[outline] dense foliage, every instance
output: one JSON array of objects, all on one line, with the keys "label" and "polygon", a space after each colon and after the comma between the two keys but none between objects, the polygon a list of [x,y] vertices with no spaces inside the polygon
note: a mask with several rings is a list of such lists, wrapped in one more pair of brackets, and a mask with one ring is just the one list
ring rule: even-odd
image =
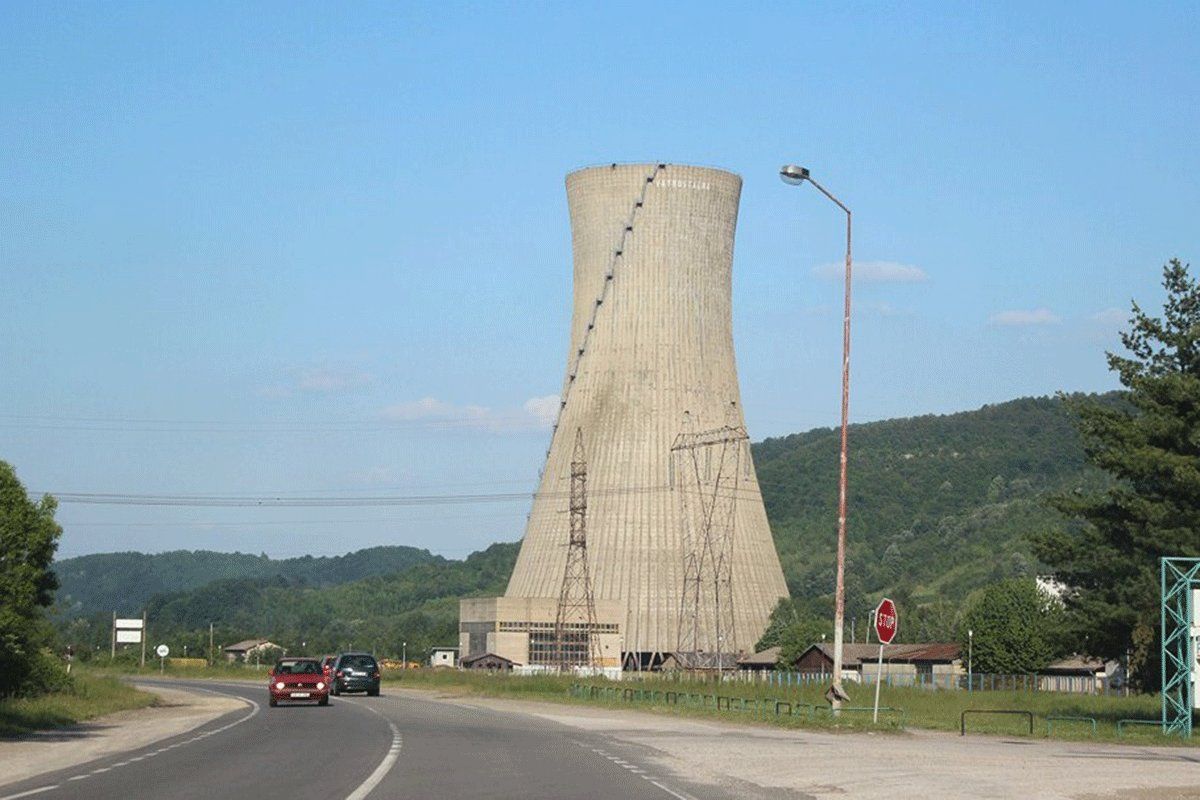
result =
[{"label": "dense foliage", "polygon": [[247,580],[276,578],[317,587],[340,584],[371,576],[395,573],[419,563],[442,560],[425,550],[402,546],[385,546],[361,550],[343,556],[325,557],[308,556],[278,560],[249,554],[202,551],[176,551],[153,554],[130,552],[103,553],[70,558],[56,562],[55,567],[61,586],[57,596],[59,614],[69,616],[116,612],[121,615],[139,615],[151,597],[165,593],[187,591],[215,581],[240,579]]},{"label": "dense foliage", "polygon": [[1165,300],[1162,317],[1152,317],[1134,303],[1129,328],[1121,337],[1128,355],[1108,354],[1108,363],[1126,389],[1122,404],[1101,404],[1085,398],[1070,399],[1088,459],[1115,480],[1102,491],[1071,493],[1057,499],[1058,508],[1082,521],[1068,529],[1045,529],[1036,536],[1036,553],[1053,568],[1058,579],[1073,589],[1065,599],[1078,629],[1090,631],[1089,650],[1098,656],[1117,657],[1132,649],[1131,670],[1143,686],[1154,687],[1158,680],[1158,559],[1163,556],[1200,556],[1200,286],[1178,259],[1164,267]]},{"label": "dense foliage", "polygon": [[[964,654],[970,652],[972,657],[971,671],[982,673],[1025,674],[1042,670],[1060,652],[1063,629],[1061,604],[1040,590],[1033,579],[1010,579],[993,584],[978,592],[967,606],[961,622],[960,639]],[[973,630],[973,643],[968,641]]]},{"label": "dense foliage", "polygon": [[[1084,451],[1063,399],[1026,398],[957,414],[900,419],[851,426],[850,437],[846,624],[855,619],[860,640],[875,602],[885,593],[897,601],[905,618],[903,639],[956,641],[963,601],[977,588],[1008,578],[1034,576],[1040,569],[1027,537],[1034,532],[1065,530],[1066,520],[1046,504],[1046,497],[1067,490],[1103,486],[1103,475],[1087,466]],[[832,599],[837,491],[838,431],[820,429],[760,443],[753,448],[764,499],[792,597],[809,602]]]},{"label": "dense foliage", "polygon": [[47,495],[37,502],[30,500],[11,466],[0,460],[0,698],[20,694],[35,694],[61,686],[66,680],[64,671],[47,648],[52,638],[43,612],[52,602],[57,583],[50,567],[62,529],[54,520],[55,500]]}]

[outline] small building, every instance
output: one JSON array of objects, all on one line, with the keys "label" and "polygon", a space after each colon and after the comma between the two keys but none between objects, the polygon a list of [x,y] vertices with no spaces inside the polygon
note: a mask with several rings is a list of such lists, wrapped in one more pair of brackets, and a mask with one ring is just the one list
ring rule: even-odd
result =
[{"label": "small building", "polygon": [[781,647],[776,646],[746,656],[736,661],[739,669],[751,671],[770,671],[775,669],[781,652]]},{"label": "small building", "polygon": [[221,649],[228,662],[247,661],[252,661],[257,658],[268,660],[275,657],[278,653],[283,653],[284,649],[266,639],[247,639]]},{"label": "small building", "polygon": [[[558,609],[558,598],[503,597],[460,599],[460,635],[458,652],[463,660],[490,653],[505,658],[517,665],[538,669],[554,669],[557,645],[555,632]],[[596,599],[595,603],[596,621],[594,628],[589,632],[587,623],[574,621],[566,624],[565,639],[580,663],[586,662],[589,638],[594,635],[598,651],[598,667],[620,667],[622,656],[621,624],[626,615],[622,602]]]},{"label": "small building", "polygon": [[736,671],[738,667],[738,658],[736,654],[729,653],[681,652],[667,654],[662,662],[660,669],[665,672],[685,671],[690,672],[717,672]]},{"label": "small building", "polygon": [[479,669],[493,671],[511,671],[514,666],[520,666],[511,660],[491,652],[462,659],[461,666],[465,669]]},{"label": "small building", "polygon": [[[860,681],[865,679],[873,681],[878,674],[886,681],[902,684],[946,680],[963,673],[960,645],[951,643],[893,644],[884,647],[882,670],[879,665],[879,644],[844,643],[843,648],[842,679]],[[795,660],[794,668],[797,672],[831,674],[833,665],[833,644],[825,642],[811,646]]]},{"label": "small building", "polygon": [[1102,692],[1110,688],[1122,688],[1124,684],[1124,672],[1119,662],[1107,662],[1102,659],[1077,654],[1053,662],[1040,671],[1038,678],[1039,689],[1046,691],[1075,692],[1088,694]]},{"label": "small building", "polygon": [[458,648],[450,647],[434,647],[431,653],[430,660],[430,666],[434,668],[455,668],[458,655]]}]

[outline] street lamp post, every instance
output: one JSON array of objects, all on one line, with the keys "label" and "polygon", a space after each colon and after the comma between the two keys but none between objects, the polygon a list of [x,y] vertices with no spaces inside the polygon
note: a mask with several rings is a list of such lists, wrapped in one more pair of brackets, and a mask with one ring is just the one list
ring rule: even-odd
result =
[{"label": "street lamp post", "polygon": [[973,691],[973,682],[972,678],[973,668],[973,629],[969,629],[968,632],[969,643],[968,658],[968,690],[969,692]]},{"label": "street lamp post", "polygon": [[406,651],[407,645],[406,641],[402,643],[402,655],[403,669],[407,670],[408,666]]},{"label": "street lamp post", "polygon": [[846,696],[842,688],[842,680],[844,609],[844,583],[847,487],[847,445],[849,396],[850,330],[852,262],[852,215],[850,209],[811,177],[807,168],[786,164],[780,171],[781,180],[792,185],[799,185],[807,181],[846,213],[846,248],[845,252],[843,338],[841,394],[841,419],[837,551],[835,595],[833,682],[830,692],[830,703],[835,710],[840,709],[843,700]]}]

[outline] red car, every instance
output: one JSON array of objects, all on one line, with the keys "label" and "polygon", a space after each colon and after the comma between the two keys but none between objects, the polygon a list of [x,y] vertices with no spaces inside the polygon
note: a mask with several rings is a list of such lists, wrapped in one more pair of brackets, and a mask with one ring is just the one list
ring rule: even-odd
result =
[{"label": "red car", "polygon": [[322,667],[325,678],[325,682],[328,686],[332,686],[332,682],[333,666],[337,659],[337,655],[325,655],[322,660]]},{"label": "red car", "polygon": [[323,707],[329,703],[329,686],[320,661],[314,658],[283,658],[276,662],[269,674],[269,706],[276,707],[280,701],[292,701],[315,702]]}]

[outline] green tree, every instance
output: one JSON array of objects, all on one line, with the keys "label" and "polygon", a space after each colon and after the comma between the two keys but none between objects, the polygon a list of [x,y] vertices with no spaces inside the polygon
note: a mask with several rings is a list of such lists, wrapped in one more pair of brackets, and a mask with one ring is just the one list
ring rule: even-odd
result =
[{"label": "green tree", "polygon": [[1034,538],[1035,554],[1052,567],[1056,577],[1072,589],[1065,601],[1078,629],[1090,631],[1086,647],[1092,654],[1116,659],[1139,642],[1132,663],[1140,667],[1134,677],[1144,688],[1155,688],[1159,678],[1157,641],[1133,632],[1158,631],[1158,559],[1162,556],[1200,556],[1200,287],[1177,258],[1165,265],[1162,282],[1167,294],[1162,317],[1151,317],[1134,302],[1129,329],[1120,336],[1128,355],[1107,354],[1108,365],[1126,389],[1119,404],[1075,397],[1066,399],[1075,414],[1088,459],[1114,479],[1105,490],[1070,494],[1057,498],[1056,507],[1081,522],[1071,529],[1040,534]]},{"label": "green tree", "polygon": [[51,640],[50,629],[42,613],[53,601],[57,582],[50,567],[62,529],[54,520],[56,502],[49,495],[36,502],[30,500],[11,466],[0,460],[0,697],[24,693],[36,693],[53,688],[64,679],[62,671],[45,649]]},{"label": "green tree", "polygon": [[812,645],[821,642],[823,635],[832,639],[833,627],[829,618],[818,615],[811,606],[784,597],[779,601],[770,618],[766,632],[756,645],[756,650],[762,650],[777,646],[781,648],[777,663],[784,667],[790,667],[799,656]]},{"label": "green tree", "polygon": [[968,631],[974,631],[972,668],[974,672],[1013,674],[1035,672],[1045,667],[1057,654],[1061,628],[1061,607],[1059,603],[1043,594],[1032,579],[1010,579],[990,585],[971,597],[959,628],[964,654],[968,648]]}]

